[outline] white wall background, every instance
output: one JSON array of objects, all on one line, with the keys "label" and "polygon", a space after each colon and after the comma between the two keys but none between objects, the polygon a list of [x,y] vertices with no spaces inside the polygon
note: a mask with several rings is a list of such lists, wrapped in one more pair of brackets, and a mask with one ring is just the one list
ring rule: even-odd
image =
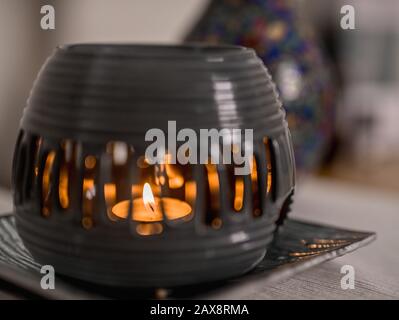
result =
[{"label": "white wall background", "polygon": [[[46,57],[50,55],[54,47],[60,44],[82,42],[159,42],[163,43],[178,42],[207,5],[210,0],[0,0],[0,185],[9,185],[13,149],[23,108],[34,78]],[[395,82],[399,82],[399,61],[396,57],[399,53],[399,0],[293,0],[299,4],[304,14],[313,18],[320,26],[324,23],[339,23],[340,16],[338,8],[343,4],[353,4],[356,9],[356,30],[342,46],[344,53],[341,60],[344,65],[345,77],[356,84],[362,80],[372,80],[377,71],[384,70],[396,76]],[[56,31],[45,31],[40,29],[40,7],[46,4],[54,5],[56,13]],[[391,57],[385,57],[386,44],[391,42],[397,47]],[[393,40],[380,37],[389,29]]]},{"label": "white wall background", "polygon": [[116,1],[102,0],[68,0],[58,4],[57,33],[57,41],[64,42],[128,41],[143,42],[176,42],[192,23],[194,18],[201,13],[201,9],[207,4],[208,0],[120,0]]},{"label": "white wall background", "polygon": [[[66,43],[87,42],[158,42],[165,43],[178,42],[186,31],[207,4],[209,0],[53,0],[0,0],[0,154],[0,185],[9,186],[13,150],[18,130],[19,120],[33,81],[42,63],[57,45]],[[56,25],[56,30],[50,31],[45,31],[40,28],[40,7],[46,4],[53,5],[55,9]]]}]

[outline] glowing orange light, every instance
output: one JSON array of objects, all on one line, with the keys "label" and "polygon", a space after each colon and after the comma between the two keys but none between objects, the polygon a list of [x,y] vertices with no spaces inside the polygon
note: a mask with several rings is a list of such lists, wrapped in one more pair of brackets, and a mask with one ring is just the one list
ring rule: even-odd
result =
[{"label": "glowing orange light", "polygon": [[235,190],[234,207],[235,211],[239,211],[241,210],[243,206],[244,192],[244,182],[242,177],[237,177],[235,184]]},{"label": "glowing orange light", "polygon": [[45,164],[42,180],[42,204],[43,202],[42,210],[42,214],[45,216],[49,216],[51,211],[51,199],[50,194],[51,186],[50,184],[53,165],[56,153],[52,150],[48,155]]},{"label": "glowing orange light", "polygon": [[[145,183],[143,187],[143,193],[141,198],[135,199],[133,201],[133,212],[132,219],[139,222],[157,222],[163,220],[162,208],[164,213],[169,220],[173,220],[182,218],[190,214],[192,210],[191,206],[186,202],[178,199],[167,197],[162,198],[154,196],[152,189],[149,183]],[[112,209],[112,213],[116,216],[122,218],[127,218],[128,212],[130,205],[130,200],[126,200],[116,204]]]}]

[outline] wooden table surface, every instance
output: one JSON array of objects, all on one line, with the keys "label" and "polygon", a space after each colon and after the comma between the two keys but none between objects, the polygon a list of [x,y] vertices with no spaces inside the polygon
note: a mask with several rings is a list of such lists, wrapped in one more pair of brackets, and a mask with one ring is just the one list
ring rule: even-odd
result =
[{"label": "wooden table surface", "polygon": [[[377,240],[368,246],[355,252],[313,268],[284,281],[269,285],[261,290],[234,297],[238,299],[379,299],[399,299],[399,195],[394,193],[384,193],[376,189],[365,188],[358,185],[351,185],[329,179],[329,180],[310,178],[301,180],[298,186],[293,209],[292,216],[299,218],[346,228],[377,232]],[[342,265],[350,265],[354,267],[355,273],[355,289],[342,290],[340,284],[342,275],[340,272]],[[0,190],[0,212],[11,211],[11,198],[8,192]]]}]

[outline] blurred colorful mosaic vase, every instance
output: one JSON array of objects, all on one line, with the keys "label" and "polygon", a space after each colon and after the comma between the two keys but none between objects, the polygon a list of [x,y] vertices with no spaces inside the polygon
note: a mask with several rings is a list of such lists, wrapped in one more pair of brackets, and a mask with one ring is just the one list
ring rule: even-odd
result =
[{"label": "blurred colorful mosaic vase", "polygon": [[255,49],[257,53],[268,67],[277,85],[287,113],[287,118],[293,137],[297,168],[303,171],[311,171],[319,167],[329,147],[333,131],[334,107],[334,91],[329,71],[320,50],[315,43],[313,36],[303,23],[296,18],[295,11],[290,1],[272,0],[212,0],[203,15],[185,39],[188,41],[237,44]]}]

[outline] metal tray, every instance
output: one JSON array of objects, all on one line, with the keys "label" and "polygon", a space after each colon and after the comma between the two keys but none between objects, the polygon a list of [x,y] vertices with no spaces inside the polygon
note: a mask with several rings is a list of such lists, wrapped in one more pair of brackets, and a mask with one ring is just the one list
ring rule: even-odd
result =
[{"label": "metal tray", "polygon": [[279,231],[271,247],[262,262],[250,272],[240,277],[215,283],[208,283],[200,285],[171,288],[127,289],[99,286],[60,275],[56,276],[55,290],[43,290],[40,286],[40,265],[35,262],[24,246],[16,231],[13,215],[11,214],[0,217],[0,297],[15,298],[77,299],[140,298],[180,298],[189,299],[193,298],[208,299],[233,299],[277,281],[283,280],[323,262],[353,251],[373,241],[376,236],[374,232],[364,232],[348,230],[291,219],[287,219],[284,225]]}]

